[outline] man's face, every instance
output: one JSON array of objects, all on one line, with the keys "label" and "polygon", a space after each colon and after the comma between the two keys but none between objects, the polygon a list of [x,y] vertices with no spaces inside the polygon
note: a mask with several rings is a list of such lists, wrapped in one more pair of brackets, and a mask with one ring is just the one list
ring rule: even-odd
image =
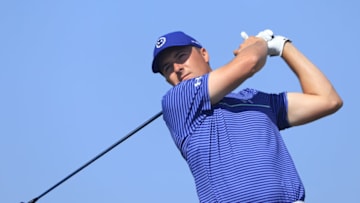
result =
[{"label": "man's face", "polygon": [[197,77],[205,74],[211,71],[209,64],[209,57],[207,51],[203,48],[198,48],[191,46],[183,46],[179,47],[172,47],[165,50],[157,57],[156,62],[159,69],[162,74],[166,79],[169,83],[175,86],[182,81]]}]

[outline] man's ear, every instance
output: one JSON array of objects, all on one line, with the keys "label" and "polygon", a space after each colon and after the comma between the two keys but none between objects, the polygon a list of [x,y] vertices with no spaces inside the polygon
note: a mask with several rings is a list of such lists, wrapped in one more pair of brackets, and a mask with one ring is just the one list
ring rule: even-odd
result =
[{"label": "man's ear", "polygon": [[200,53],[201,55],[207,63],[209,63],[210,57],[206,49],[204,48],[200,48]]}]

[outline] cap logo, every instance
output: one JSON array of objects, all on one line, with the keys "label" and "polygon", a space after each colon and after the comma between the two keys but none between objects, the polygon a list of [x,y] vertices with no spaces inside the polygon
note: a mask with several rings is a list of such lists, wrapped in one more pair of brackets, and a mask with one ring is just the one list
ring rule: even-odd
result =
[{"label": "cap logo", "polygon": [[191,40],[191,42],[197,44],[201,46],[201,45],[198,41],[194,40]]},{"label": "cap logo", "polygon": [[160,37],[156,43],[156,48],[160,48],[165,44],[166,40],[166,38],[164,37]]}]

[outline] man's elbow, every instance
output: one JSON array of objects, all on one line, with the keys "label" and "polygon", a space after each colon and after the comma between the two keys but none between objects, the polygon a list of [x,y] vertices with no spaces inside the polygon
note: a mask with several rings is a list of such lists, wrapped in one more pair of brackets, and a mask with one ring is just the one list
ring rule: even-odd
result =
[{"label": "man's elbow", "polygon": [[329,112],[330,114],[334,113],[340,109],[343,105],[343,101],[338,95],[333,98],[329,99],[328,104],[329,102],[329,108],[328,106]]}]

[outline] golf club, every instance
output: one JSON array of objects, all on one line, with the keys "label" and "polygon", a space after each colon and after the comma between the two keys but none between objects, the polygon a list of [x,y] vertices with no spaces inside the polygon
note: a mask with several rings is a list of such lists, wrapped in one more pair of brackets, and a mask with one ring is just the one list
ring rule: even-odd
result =
[{"label": "golf club", "polygon": [[[66,181],[79,172],[88,166],[107,153],[130,137],[134,134],[153,121],[162,115],[162,111],[161,111],[149,119],[141,125],[132,131],[109,147],[89,161],[67,176],[44,192],[38,196],[29,201],[28,203],[34,203],[47,194]],[[23,203],[25,202],[20,202]]]}]

